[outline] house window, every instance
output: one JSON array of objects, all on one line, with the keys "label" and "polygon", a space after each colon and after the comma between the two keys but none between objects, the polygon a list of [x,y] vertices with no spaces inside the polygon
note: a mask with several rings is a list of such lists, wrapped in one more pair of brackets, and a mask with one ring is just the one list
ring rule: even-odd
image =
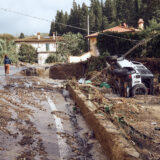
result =
[{"label": "house window", "polygon": [[50,51],[50,46],[47,42],[46,45],[46,51]]}]

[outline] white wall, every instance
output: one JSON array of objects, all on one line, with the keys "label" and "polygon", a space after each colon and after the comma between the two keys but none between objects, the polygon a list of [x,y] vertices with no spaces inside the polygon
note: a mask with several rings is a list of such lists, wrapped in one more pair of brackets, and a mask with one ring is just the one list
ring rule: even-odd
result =
[{"label": "white wall", "polygon": [[[46,43],[27,43],[25,44],[30,44],[31,45],[36,49],[37,49],[38,52],[47,52],[46,47]],[[56,43],[48,43],[49,45],[49,50],[47,51],[52,52],[56,52]],[[18,52],[20,47],[22,43],[18,43],[16,44],[17,52]]]},{"label": "white wall", "polygon": [[69,56],[68,58],[68,62],[71,63],[76,63],[80,62],[85,61],[88,59],[92,56],[91,53],[92,52],[88,52],[80,56]]},{"label": "white wall", "polygon": [[[33,44],[29,43],[36,49],[37,49],[37,52],[47,52],[46,47],[46,43],[38,43],[40,44],[36,43],[31,43]],[[49,50],[47,51],[52,52],[56,52],[56,43],[48,43],[49,45]]]},{"label": "white wall", "polygon": [[39,53],[38,56],[38,64],[42,64],[40,65],[45,64],[46,59],[49,57],[50,53]]}]

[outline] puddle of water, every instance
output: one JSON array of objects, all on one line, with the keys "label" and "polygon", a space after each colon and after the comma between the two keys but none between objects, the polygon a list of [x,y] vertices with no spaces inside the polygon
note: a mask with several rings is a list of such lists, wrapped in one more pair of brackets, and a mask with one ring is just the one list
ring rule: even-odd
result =
[{"label": "puddle of water", "polygon": [[4,90],[4,86],[8,85],[9,83],[10,76],[13,77],[14,77],[14,74],[18,72],[19,72],[24,69],[24,67],[20,67],[12,66],[10,68],[10,74],[6,76],[5,77],[4,68],[3,66],[0,66],[0,90]]}]

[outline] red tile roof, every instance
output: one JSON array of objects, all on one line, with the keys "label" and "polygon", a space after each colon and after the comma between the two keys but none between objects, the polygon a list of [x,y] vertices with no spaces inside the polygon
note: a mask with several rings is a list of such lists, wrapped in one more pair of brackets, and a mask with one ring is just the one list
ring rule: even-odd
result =
[{"label": "red tile roof", "polygon": [[44,37],[40,37],[40,39],[39,39],[36,37],[31,37],[20,39],[16,39],[15,42],[18,43],[32,42],[37,42],[35,43],[40,42],[50,42],[51,43],[52,42],[53,43],[57,41],[61,40],[61,37],[57,36],[55,41],[52,36],[46,38]]},{"label": "red tile roof", "polygon": [[107,29],[102,32],[133,32],[140,31],[138,29],[125,27],[123,26],[118,26],[108,29]]},{"label": "red tile roof", "polygon": [[[141,30],[133,28],[132,28],[121,26],[117,26],[112,28],[104,30],[103,29],[103,33],[108,32],[136,32]],[[86,37],[88,38],[97,37],[99,34],[99,32],[98,32],[91,34],[88,36]]]}]

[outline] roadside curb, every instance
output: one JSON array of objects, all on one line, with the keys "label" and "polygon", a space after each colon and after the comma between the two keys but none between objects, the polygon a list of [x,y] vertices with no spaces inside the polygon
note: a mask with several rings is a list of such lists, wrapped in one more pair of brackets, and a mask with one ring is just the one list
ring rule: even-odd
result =
[{"label": "roadside curb", "polygon": [[120,130],[108,119],[103,114],[94,112],[97,108],[91,101],[87,100],[85,95],[78,89],[77,89],[69,83],[67,84],[67,88],[69,91],[71,96],[76,103],[80,108],[83,115],[90,127],[93,129],[97,139],[98,139],[107,155],[110,160],[140,160],[140,155],[135,149],[121,134]]}]

